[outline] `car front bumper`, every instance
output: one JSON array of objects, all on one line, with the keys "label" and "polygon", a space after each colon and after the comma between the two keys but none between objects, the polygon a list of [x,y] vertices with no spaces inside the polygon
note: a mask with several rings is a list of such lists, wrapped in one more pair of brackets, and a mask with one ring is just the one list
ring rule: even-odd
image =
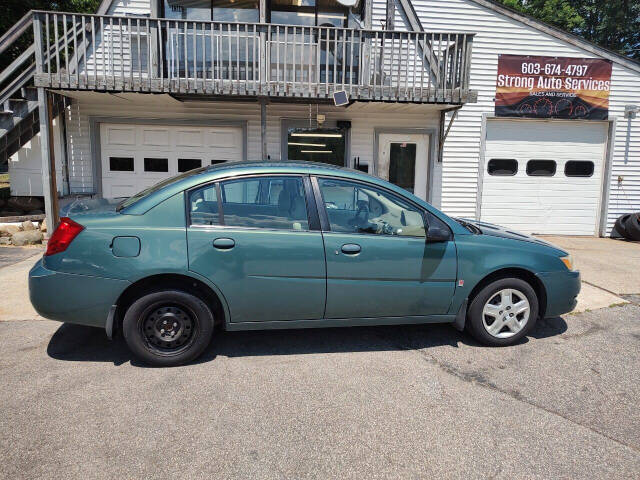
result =
[{"label": "car front bumper", "polygon": [[59,321],[105,328],[110,309],[116,302],[119,296],[129,284],[129,281],[82,275],[72,274],[50,270],[44,267],[41,258],[33,267],[29,273],[29,291],[31,303],[39,314],[46,318]]},{"label": "car front bumper", "polygon": [[545,318],[555,317],[573,311],[577,304],[577,297],[581,289],[581,277],[579,272],[575,271],[566,271],[562,272],[540,273],[537,275],[545,287],[546,295],[546,301]]}]

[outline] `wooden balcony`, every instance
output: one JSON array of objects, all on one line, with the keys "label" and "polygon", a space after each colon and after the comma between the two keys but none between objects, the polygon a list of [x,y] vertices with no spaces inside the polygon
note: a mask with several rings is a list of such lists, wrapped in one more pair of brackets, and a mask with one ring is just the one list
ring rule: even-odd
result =
[{"label": "wooden balcony", "polygon": [[178,95],[276,97],[322,100],[331,99],[335,91],[345,91],[351,100],[459,104],[475,101],[476,95],[469,88],[473,34],[367,30],[254,23],[227,23],[59,13],[38,11],[33,13],[36,53],[35,85],[47,88],[96,91],[164,93]]}]

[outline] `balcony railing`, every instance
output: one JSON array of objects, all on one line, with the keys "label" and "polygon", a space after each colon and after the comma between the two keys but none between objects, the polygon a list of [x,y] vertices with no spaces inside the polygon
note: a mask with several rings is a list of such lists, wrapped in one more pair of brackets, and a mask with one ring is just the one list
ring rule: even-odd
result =
[{"label": "balcony railing", "polygon": [[330,98],[335,91],[346,91],[351,99],[440,103],[463,103],[470,100],[469,75],[473,34],[391,31],[249,23],[227,23],[133,17],[34,12],[34,26],[37,60],[36,85],[50,88],[207,95]]}]

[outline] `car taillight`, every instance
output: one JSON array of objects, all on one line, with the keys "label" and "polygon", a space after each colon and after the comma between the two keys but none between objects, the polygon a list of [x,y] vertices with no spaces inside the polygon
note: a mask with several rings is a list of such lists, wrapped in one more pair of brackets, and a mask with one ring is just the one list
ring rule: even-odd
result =
[{"label": "car taillight", "polygon": [[78,234],[84,229],[84,227],[71,219],[67,217],[60,218],[60,223],[48,241],[45,256],[53,255],[65,251]]}]

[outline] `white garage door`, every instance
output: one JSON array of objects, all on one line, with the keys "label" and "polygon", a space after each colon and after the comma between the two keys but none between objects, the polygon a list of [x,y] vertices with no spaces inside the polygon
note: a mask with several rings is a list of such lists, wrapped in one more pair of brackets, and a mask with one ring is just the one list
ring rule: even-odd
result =
[{"label": "white garage door", "polygon": [[593,235],[597,232],[606,152],[608,124],[601,122],[536,121],[490,120],[487,124],[487,130],[481,206],[481,220],[499,224],[527,233],[579,235]]},{"label": "white garage door", "polygon": [[218,162],[242,159],[242,127],[210,126],[149,125],[131,124],[111,124],[105,123],[100,126],[101,145],[102,190],[104,198],[113,198],[130,196],[164,179],[192,169]]}]

